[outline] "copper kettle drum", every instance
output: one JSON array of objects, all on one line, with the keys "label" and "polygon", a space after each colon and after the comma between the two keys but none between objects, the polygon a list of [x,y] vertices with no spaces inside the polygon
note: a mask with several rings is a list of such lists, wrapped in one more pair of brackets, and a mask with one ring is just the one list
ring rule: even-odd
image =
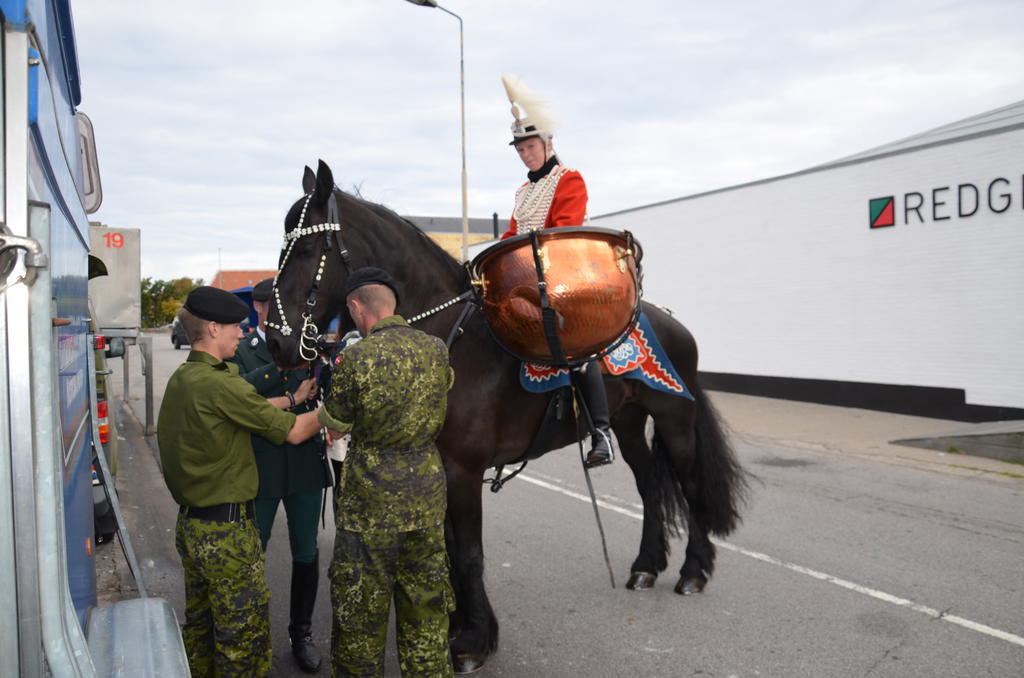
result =
[{"label": "copper kettle drum", "polygon": [[[630,232],[591,227],[558,227],[535,232],[536,247],[532,233],[520,234],[489,247],[474,258],[471,265],[474,282],[479,288],[483,311],[493,335],[507,350],[524,360],[542,364],[578,364],[601,356],[617,346],[632,330],[639,312],[642,250]],[[560,360],[545,331],[542,312],[541,277],[552,309],[555,330],[565,360]]]}]

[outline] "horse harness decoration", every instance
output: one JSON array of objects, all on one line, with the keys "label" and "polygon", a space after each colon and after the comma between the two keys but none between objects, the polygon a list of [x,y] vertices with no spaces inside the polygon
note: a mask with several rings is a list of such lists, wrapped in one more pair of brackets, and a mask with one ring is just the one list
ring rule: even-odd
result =
[{"label": "horse harness decoration", "polygon": [[[295,243],[304,236],[324,233],[325,237],[320,259],[301,317],[302,324],[299,339],[299,353],[303,360],[311,361],[317,358],[317,350],[322,340],[322,334],[312,317],[318,298],[319,288],[328,256],[336,238],[341,259],[348,272],[353,270],[350,254],[342,239],[336,196],[332,189],[327,205],[327,222],[302,226],[305,220],[307,209],[312,197],[312,193],[307,194],[295,228],[285,234],[282,246],[283,254],[273,286],[273,297],[281,320],[281,324],[266,322],[267,326],[280,331],[283,336],[291,336],[294,331],[287,319],[277,282],[286,265]],[[475,296],[475,291],[471,289],[456,297],[409,319],[409,325],[448,308],[457,303],[470,300]],[[467,304],[449,334],[446,344],[449,349],[462,332],[461,327],[475,308],[476,304]]]},{"label": "horse harness decoration", "polygon": [[288,322],[279,293],[278,280],[286,265],[295,243],[304,236],[325,233],[322,254],[301,317],[302,323],[299,340],[299,353],[303,360],[311,361],[317,358],[317,348],[322,336],[312,316],[318,297],[319,287],[328,256],[336,237],[340,256],[347,270],[352,271],[351,258],[342,238],[336,197],[332,189],[327,205],[327,222],[303,227],[308,206],[312,197],[312,193],[307,194],[295,228],[291,231],[285,234],[282,246],[283,254],[273,286],[273,295],[281,320],[281,324],[267,322],[267,326],[280,331],[283,336],[290,336],[294,331]]}]

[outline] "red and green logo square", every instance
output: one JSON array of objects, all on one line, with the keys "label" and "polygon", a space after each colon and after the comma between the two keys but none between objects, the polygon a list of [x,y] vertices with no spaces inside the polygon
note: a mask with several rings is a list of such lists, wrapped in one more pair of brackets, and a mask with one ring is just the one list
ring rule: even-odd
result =
[{"label": "red and green logo square", "polygon": [[894,196],[890,196],[880,198],[870,199],[869,204],[869,222],[870,228],[876,228],[894,226]]}]

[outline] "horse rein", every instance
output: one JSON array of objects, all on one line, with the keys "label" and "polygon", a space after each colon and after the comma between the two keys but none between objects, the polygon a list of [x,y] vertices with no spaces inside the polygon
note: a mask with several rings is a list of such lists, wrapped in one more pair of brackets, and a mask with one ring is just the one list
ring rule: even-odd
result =
[{"label": "horse rein", "polygon": [[292,231],[285,234],[282,249],[284,253],[273,283],[273,297],[281,319],[281,324],[266,322],[267,326],[277,330],[284,336],[290,336],[294,331],[288,322],[279,293],[278,280],[286,265],[295,243],[301,238],[308,235],[325,234],[323,250],[301,317],[302,324],[299,339],[299,353],[302,360],[313,361],[319,356],[317,350],[322,340],[322,334],[312,318],[313,311],[317,302],[319,289],[328,255],[336,238],[342,261],[348,271],[352,270],[350,254],[341,237],[341,227],[335,193],[332,189],[327,205],[327,222],[303,227],[308,206],[313,194],[307,194],[296,226]]}]

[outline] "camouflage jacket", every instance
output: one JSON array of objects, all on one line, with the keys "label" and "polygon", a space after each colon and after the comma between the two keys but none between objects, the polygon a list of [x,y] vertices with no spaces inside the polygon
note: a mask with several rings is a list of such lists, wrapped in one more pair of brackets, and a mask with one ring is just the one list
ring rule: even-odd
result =
[{"label": "camouflage jacket", "polygon": [[354,532],[397,532],[429,528],[443,524],[446,507],[446,484],[444,471],[435,443],[446,416],[447,394],[455,378],[442,340],[410,327],[399,315],[380,319],[366,338],[342,351],[331,379],[330,393],[320,415],[322,423],[335,431],[352,432],[352,442],[344,465],[339,492],[338,526]]}]

